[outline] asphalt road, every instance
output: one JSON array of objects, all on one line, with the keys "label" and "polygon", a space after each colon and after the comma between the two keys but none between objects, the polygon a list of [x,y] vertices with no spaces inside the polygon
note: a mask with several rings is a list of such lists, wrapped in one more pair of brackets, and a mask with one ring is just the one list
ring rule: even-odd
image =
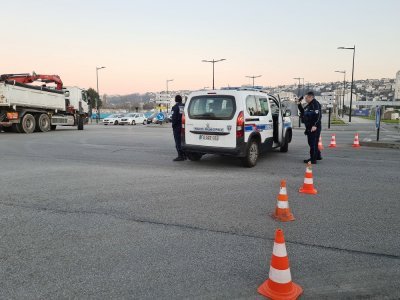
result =
[{"label": "asphalt road", "polygon": [[[296,192],[302,184],[305,168],[302,160],[308,156],[304,134],[297,129],[288,153],[273,152],[265,154],[254,169],[243,169],[237,159],[228,157],[206,156],[199,162],[171,162],[175,155],[171,129],[166,127],[124,126],[92,126],[83,131],[64,129],[44,134],[36,133],[30,135],[0,133],[0,295],[0,299],[109,298],[151,299],[262,299],[257,293],[257,287],[267,278],[275,228],[284,228],[293,280],[304,288],[303,299],[400,299],[400,293],[400,150],[365,147],[353,149],[351,144],[354,132],[337,129],[338,148],[323,150],[324,160],[313,168],[315,185],[319,192],[318,196],[306,196]],[[289,223],[278,223],[268,216],[274,210],[280,179],[287,179],[290,207],[297,220]],[[323,133],[324,145],[329,145],[331,131]]]}]

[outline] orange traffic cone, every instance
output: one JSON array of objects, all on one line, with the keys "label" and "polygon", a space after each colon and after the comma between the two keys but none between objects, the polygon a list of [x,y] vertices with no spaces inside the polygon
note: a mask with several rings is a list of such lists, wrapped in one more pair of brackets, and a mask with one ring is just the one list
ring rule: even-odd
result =
[{"label": "orange traffic cone", "polygon": [[318,144],[318,148],[321,152],[324,148],[322,141],[322,136],[320,136]]},{"label": "orange traffic cone", "polygon": [[295,220],[294,216],[293,215],[290,211],[286,186],[286,182],[285,180],[281,180],[280,190],[279,194],[277,198],[277,202],[275,212],[275,213],[271,216],[277,220],[285,222]]},{"label": "orange traffic cone", "polygon": [[283,300],[296,299],[303,293],[302,287],[292,281],[285,243],[284,236],[282,229],[277,229],[275,233],[275,240],[270,264],[269,277],[258,289],[258,293],[271,299]]},{"label": "orange traffic cone", "polygon": [[336,138],[335,134],[333,134],[331,140],[329,147],[330,148],[336,148]]},{"label": "orange traffic cone", "polygon": [[360,148],[359,137],[358,133],[357,132],[355,135],[354,141],[352,147],[358,148],[359,146]]},{"label": "orange traffic cone", "polygon": [[307,164],[306,171],[303,185],[299,190],[300,193],[311,194],[317,194],[317,190],[314,188],[313,181],[313,176],[312,171],[311,164],[310,162]]}]

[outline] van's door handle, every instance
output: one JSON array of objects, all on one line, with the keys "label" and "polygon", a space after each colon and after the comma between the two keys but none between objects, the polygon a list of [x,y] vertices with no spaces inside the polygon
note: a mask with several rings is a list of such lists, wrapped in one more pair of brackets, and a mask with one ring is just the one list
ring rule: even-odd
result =
[{"label": "van's door handle", "polygon": [[274,121],[272,120],[267,121],[270,123],[271,123]]}]

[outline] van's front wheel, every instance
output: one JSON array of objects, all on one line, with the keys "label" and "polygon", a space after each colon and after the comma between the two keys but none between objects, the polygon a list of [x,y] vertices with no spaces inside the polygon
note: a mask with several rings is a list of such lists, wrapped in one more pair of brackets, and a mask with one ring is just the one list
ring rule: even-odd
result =
[{"label": "van's front wheel", "polygon": [[243,166],[250,168],[254,167],[257,163],[257,162],[259,155],[259,143],[255,140],[254,139],[250,141],[247,148],[245,157],[241,158]]},{"label": "van's front wheel", "polygon": [[280,147],[280,152],[284,152],[282,153],[288,152],[289,143],[288,138],[287,136],[286,136],[283,143]]}]

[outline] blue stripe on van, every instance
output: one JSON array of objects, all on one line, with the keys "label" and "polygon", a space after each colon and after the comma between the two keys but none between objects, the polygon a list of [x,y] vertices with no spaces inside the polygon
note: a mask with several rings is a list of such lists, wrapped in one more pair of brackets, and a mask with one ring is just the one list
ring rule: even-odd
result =
[{"label": "blue stripe on van", "polygon": [[250,125],[245,125],[245,132],[259,131],[269,130],[272,129],[272,125],[268,124],[263,124],[257,125],[254,124]]}]

